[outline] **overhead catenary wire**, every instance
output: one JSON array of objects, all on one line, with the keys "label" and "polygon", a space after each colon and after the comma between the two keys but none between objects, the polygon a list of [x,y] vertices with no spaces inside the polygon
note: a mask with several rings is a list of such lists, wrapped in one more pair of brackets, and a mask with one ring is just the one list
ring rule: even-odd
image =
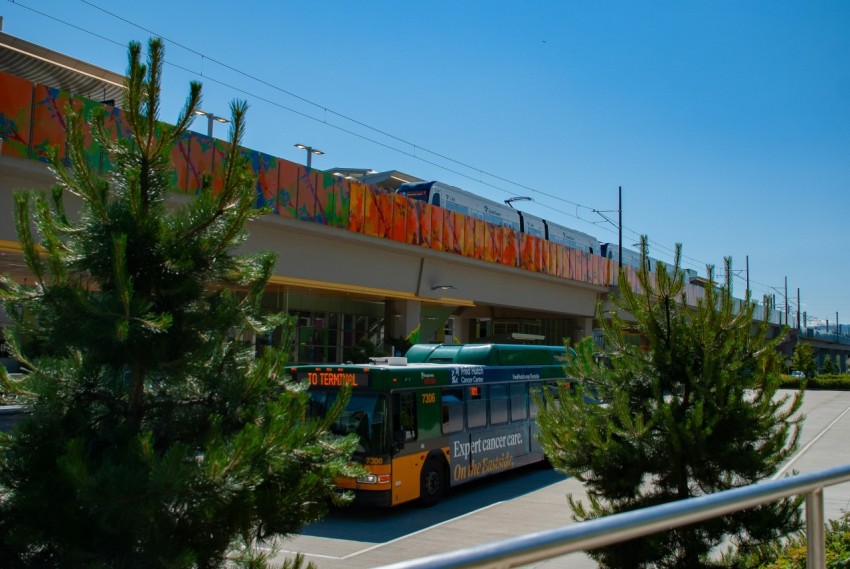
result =
[{"label": "overhead catenary wire", "polygon": [[[541,190],[494,173],[415,143],[330,108],[210,56],[206,53],[169,38],[88,0],[79,1],[91,8],[200,57],[202,66],[200,71],[166,60],[166,64],[267,104],[319,123],[364,141],[412,158],[421,162],[510,195],[516,194],[512,191],[484,179],[486,177],[558,202],[568,204],[575,209],[575,214],[547,205],[548,209],[611,233],[618,225],[597,209]],[[203,69],[204,62],[210,62],[241,76],[315,108],[323,115],[318,117],[214,77]],[[8,0],[10,3],[115,45],[124,47],[123,43],[41,11],[15,0]],[[329,115],[342,119],[395,142],[408,146],[409,150],[392,145],[328,120]],[[682,254],[682,264],[700,271],[710,263]],[[648,238],[652,251],[661,251],[672,257],[675,249]],[[750,280],[751,292],[754,284],[763,287],[762,296],[769,296],[776,287]],[[623,224],[622,229],[629,232],[630,241],[638,241],[643,233]],[[608,226],[598,220],[582,216],[580,212],[585,210],[588,214],[595,213],[603,217]],[[478,175],[472,175],[458,169],[467,169]],[[448,166],[435,160],[442,160],[455,166]],[[733,273],[733,278],[744,280],[740,275]],[[423,153],[430,155],[433,159],[426,158]]]}]

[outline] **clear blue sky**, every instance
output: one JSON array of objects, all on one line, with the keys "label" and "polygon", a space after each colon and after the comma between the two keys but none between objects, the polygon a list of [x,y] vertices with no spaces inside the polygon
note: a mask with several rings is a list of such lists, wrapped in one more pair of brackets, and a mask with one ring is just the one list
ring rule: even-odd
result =
[{"label": "clear blue sky", "polygon": [[[102,0],[6,0],[0,9],[4,32],[117,72],[126,70],[126,43],[159,35],[167,40],[162,120],[173,121],[193,78],[204,82],[204,110],[227,115],[230,100],[244,98],[250,105],[245,146],[303,164],[306,154],[292,145],[303,142],[327,152],[312,162],[317,168],[352,167],[399,171],[455,185],[500,202],[511,196],[532,196],[535,201],[516,204],[522,209],[597,236],[604,242],[617,242],[616,228],[592,210],[602,210],[616,222],[617,188],[623,186],[624,245],[629,246],[647,233],[652,255],[670,261],[674,243],[683,243],[684,265],[705,274],[706,263],[722,268],[725,255],[734,258],[736,296],[744,296],[746,258],[753,295],[773,294],[783,306],[786,277],[793,320],[799,288],[802,308],[810,317],[850,324],[850,251],[848,217],[850,202],[850,2],[724,1],[705,2],[513,1],[205,1],[106,2]],[[216,136],[226,137],[225,126],[216,125]],[[206,124],[196,121],[194,128],[205,133]]]}]

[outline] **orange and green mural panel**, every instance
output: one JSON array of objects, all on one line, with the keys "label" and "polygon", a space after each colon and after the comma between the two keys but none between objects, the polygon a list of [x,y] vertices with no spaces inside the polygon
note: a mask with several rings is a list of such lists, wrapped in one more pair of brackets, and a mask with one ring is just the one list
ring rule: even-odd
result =
[{"label": "orange and green mural panel", "polygon": [[420,237],[419,244],[423,247],[432,248],[432,217],[434,214],[434,209],[432,205],[417,200],[417,208],[420,212],[419,216],[420,220]]},{"label": "orange and green mural panel", "polygon": [[223,174],[226,169],[226,158],[230,149],[230,143],[213,138],[202,136],[210,146],[212,157],[212,190],[214,194],[218,194],[223,190],[224,184]]},{"label": "orange and green mural panel", "polygon": [[92,132],[92,127],[97,117],[102,117],[106,106],[102,103],[88,99],[74,96],[72,99],[72,104],[75,109],[82,112],[83,142],[86,152],[87,160],[89,167],[94,172],[101,173],[112,168],[104,168],[104,159],[107,153],[105,149],[100,142],[95,139]]},{"label": "orange and green mural panel", "polygon": [[519,260],[519,245],[518,232],[507,227],[499,227],[501,235],[499,254],[500,262],[505,265],[517,267]]},{"label": "orange and green mural panel", "polygon": [[386,238],[390,237],[392,226],[392,208],[393,202],[390,195],[376,188],[370,186],[366,188],[365,199],[363,234],[372,236]]},{"label": "orange and green mural panel", "polygon": [[29,154],[31,125],[32,127],[33,82],[0,72],[0,136],[3,140],[2,145],[2,155],[20,158],[27,158]]},{"label": "orange and green mural panel", "polygon": [[178,191],[183,192],[188,192],[190,184],[189,172],[190,170],[190,150],[192,137],[190,133],[184,133],[176,142],[172,148],[170,154],[170,158],[174,168],[173,181]]},{"label": "orange and green mural panel", "polygon": [[418,227],[419,233],[416,239],[416,244],[428,248],[432,248],[432,233],[431,229],[432,225],[433,206],[424,202],[417,200],[413,200],[415,207],[415,215],[418,221]]},{"label": "orange and green mural panel", "polygon": [[297,215],[298,219],[324,224],[328,224],[329,218],[329,206],[334,202],[334,177],[328,173],[313,169],[302,168],[299,178],[300,182],[298,188]]},{"label": "orange and green mural panel", "polygon": [[442,216],[443,225],[442,234],[442,250],[446,252],[455,252],[456,245],[455,242],[455,235],[454,224],[456,217],[452,215],[454,212],[443,209]]},{"label": "orange and green mural panel", "polygon": [[520,234],[519,242],[520,244],[520,267],[530,271],[536,271],[538,264],[536,261],[534,251],[535,245],[533,236],[526,234]]},{"label": "orange and green mural panel", "polygon": [[299,168],[299,172],[296,199],[296,218],[303,221],[316,221],[317,199],[317,172],[311,169],[310,172],[304,168]]},{"label": "orange and green mural panel", "polygon": [[404,196],[396,194],[390,194],[393,204],[392,223],[390,238],[395,241],[403,243],[407,243],[407,220],[410,201]]},{"label": "orange and green mural panel", "polygon": [[268,207],[276,214],[278,209],[277,193],[278,179],[278,162],[276,157],[256,151],[245,149],[242,154],[248,159],[256,178],[255,190],[256,194],[256,204],[257,208]]},{"label": "orange and green mural panel", "polygon": [[413,245],[422,245],[422,209],[419,204],[425,203],[418,200],[407,200],[408,204],[406,211],[405,221],[406,233],[404,242]]},{"label": "orange and green mural panel", "polygon": [[[104,130],[111,141],[128,140],[131,138],[128,124],[124,113],[116,107],[107,105],[103,105],[104,115]],[[110,172],[114,169],[113,157],[104,151],[102,158],[102,172]],[[175,167],[178,171],[181,166],[185,166],[185,161],[181,164],[176,164]],[[184,187],[177,186],[183,191]],[[171,154],[174,157],[174,148]],[[183,178],[185,179],[185,167]]]},{"label": "orange and green mural panel", "polygon": [[[412,200],[338,177],[249,149],[241,149],[241,154],[248,159],[256,176],[256,203],[258,207],[271,207],[276,215],[348,229],[355,232],[501,264],[599,285],[615,285],[618,275],[617,264],[609,260],[442,209],[417,200]],[[130,138],[122,111],[0,72],[0,135],[4,139],[2,153],[8,156],[45,160],[49,146],[59,147],[61,158],[66,158],[67,134],[67,104],[81,111],[88,126],[97,113],[105,112],[105,129],[113,140]],[[189,131],[179,139],[170,154],[174,167],[173,181],[178,191],[193,193],[199,189],[204,175],[211,175],[213,191],[220,190],[228,143]],[[114,167],[110,159],[88,131],[83,134],[91,168],[99,172],[108,172]],[[624,273],[632,286],[637,287],[636,271],[627,269]]]},{"label": "orange and green mural panel", "polygon": [[189,131],[181,141],[181,145],[186,145],[181,151],[187,161],[185,192],[196,193],[202,186],[204,175],[212,175],[214,171],[214,153],[208,137]]},{"label": "orange and green mural panel", "polygon": [[392,224],[394,201],[394,194],[387,193],[379,189],[375,188],[372,193],[378,206],[378,210],[380,215],[380,225],[381,232],[379,236],[388,239],[392,239],[392,232],[393,228]]},{"label": "orange and green mural panel", "polygon": [[348,230],[359,233],[365,233],[365,209],[366,195],[368,191],[368,187],[361,184],[352,184],[349,203]]},{"label": "orange and green mural panel", "polygon": [[440,251],[444,250],[443,239],[444,218],[447,211],[437,206],[429,205],[431,212],[431,248],[434,250]]},{"label": "orange and green mural panel", "polygon": [[538,270],[537,271],[548,275],[548,242],[544,239],[537,237],[535,239],[536,243],[535,252]]},{"label": "orange and green mural panel", "polygon": [[546,273],[556,277],[559,270],[559,262],[557,257],[559,250],[559,244],[555,243],[547,243],[547,245],[545,253],[547,257],[546,263],[547,269]]},{"label": "orange and green mural panel", "polygon": [[451,220],[450,224],[453,234],[452,241],[454,242],[450,252],[457,254],[462,254],[462,248],[465,238],[465,222],[466,216],[463,215],[453,211],[448,213]]},{"label": "orange and green mural panel", "polygon": [[463,225],[464,223],[463,237],[461,243],[461,254],[466,257],[475,258],[475,218],[468,216],[463,216]]},{"label": "orange and green mural panel", "polygon": [[496,238],[497,228],[492,224],[482,222],[484,226],[483,255],[482,260],[489,262],[497,262],[498,257],[497,252],[497,247]]},{"label": "orange and green mural panel", "polygon": [[296,217],[301,168],[296,164],[292,162],[278,158],[278,194],[277,198],[278,208],[278,214],[283,217],[292,218]]},{"label": "orange and green mural panel", "polygon": [[329,204],[327,215],[329,225],[339,228],[347,228],[348,222],[351,190],[352,182],[344,178],[326,173],[325,176],[331,176],[334,188],[333,195],[333,201]]},{"label": "orange and green mural panel", "polygon": [[51,148],[57,148],[59,157],[62,161],[67,159],[67,138],[68,118],[67,114],[68,106],[73,102],[70,93],[39,84],[35,88],[35,102],[33,114],[33,125],[32,146],[34,153],[33,158],[43,161],[48,161],[48,153]]},{"label": "orange and green mural panel", "polygon": [[569,262],[568,269],[567,278],[572,279],[576,279],[578,274],[578,263],[579,251],[573,249],[569,249]]},{"label": "orange and green mural panel", "polygon": [[475,219],[473,225],[474,247],[473,257],[479,260],[485,260],[486,254],[486,229],[487,223],[481,220]]}]

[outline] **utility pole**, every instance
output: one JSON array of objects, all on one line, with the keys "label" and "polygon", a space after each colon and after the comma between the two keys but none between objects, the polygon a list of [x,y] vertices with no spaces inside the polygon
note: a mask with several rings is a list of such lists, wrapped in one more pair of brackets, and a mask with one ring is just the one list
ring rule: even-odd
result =
[{"label": "utility pole", "polygon": [[801,308],[800,295],[800,290],[798,287],[797,292],[797,329],[799,334],[801,331],[800,308]]},{"label": "utility pole", "polygon": [[787,325],[789,321],[789,317],[788,294],[788,279],[786,275],[785,280],[785,287],[784,291],[785,305],[785,324]]},{"label": "utility pole", "polygon": [[622,244],[623,240],[622,231],[623,226],[622,221],[622,188],[620,185],[618,188],[618,233],[619,231],[618,240],[618,263],[619,265],[618,267],[621,271],[623,264],[623,249]]},{"label": "utility pole", "polygon": [[749,258],[748,254],[745,258],[746,278],[746,298],[750,300],[750,290],[749,267]]}]

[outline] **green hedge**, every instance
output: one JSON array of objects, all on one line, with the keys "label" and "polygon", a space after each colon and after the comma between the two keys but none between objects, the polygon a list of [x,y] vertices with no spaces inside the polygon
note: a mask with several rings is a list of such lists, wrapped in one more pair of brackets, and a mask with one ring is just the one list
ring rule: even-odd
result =
[{"label": "green hedge", "polygon": [[801,382],[805,382],[806,389],[841,390],[850,390],[850,374],[822,374],[811,378],[800,378],[787,375],[782,375],[781,387],[791,389],[799,389]]}]

